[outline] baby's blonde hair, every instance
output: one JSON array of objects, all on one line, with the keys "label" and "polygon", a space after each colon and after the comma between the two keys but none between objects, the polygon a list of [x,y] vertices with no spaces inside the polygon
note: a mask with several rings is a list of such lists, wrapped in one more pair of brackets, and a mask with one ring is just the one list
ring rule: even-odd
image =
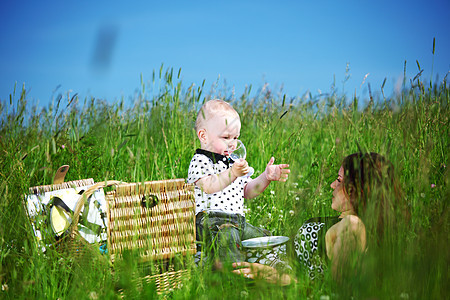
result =
[{"label": "baby's blonde hair", "polygon": [[202,128],[207,121],[215,117],[226,115],[232,115],[239,119],[239,115],[235,109],[228,103],[222,100],[218,99],[213,99],[215,100],[210,100],[205,103],[200,109],[197,115],[195,126],[195,130],[197,131]]}]

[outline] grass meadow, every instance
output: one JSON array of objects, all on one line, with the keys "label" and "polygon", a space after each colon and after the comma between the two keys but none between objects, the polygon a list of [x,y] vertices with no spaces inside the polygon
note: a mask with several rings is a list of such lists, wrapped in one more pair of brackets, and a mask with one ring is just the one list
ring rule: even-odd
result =
[{"label": "grass meadow", "polygon": [[449,88],[445,79],[439,82],[422,82],[420,75],[403,85],[401,92],[386,96],[382,87],[372,87],[374,98],[364,99],[331,93],[326,96],[289,98],[281,92],[271,91],[266,87],[253,93],[250,87],[240,96],[229,90],[182,84],[179,73],[161,68],[147,84],[142,78],[138,91],[129,98],[113,103],[98,99],[81,99],[70,94],[57,96],[49,106],[39,109],[29,100],[26,90],[15,87],[8,99],[1,99],[0,153],[0,299],[119,299],[118,286],[122,288],[127,298],[147,298],[158,297],[152,284],[139,284],[139,267],[133,256],[113,266],[109,265],[105,256],[94,255],[81,264],[74,263],[72,258],[49,249],[45,255],[36,247],[22,200],[31,186],[50,184],[58,167],[64,164],[71,165],[65,181],[92,178],[96,181],[115,180],[134,182],[186,177],[190,160],[199,143],[193,128],[197,111],[205,100],[219,98],[229,101],[240,114],[242,123],[241,140],[247,145],[247,159],[257,175],[263,171],[271,156],[275,156],[275,163],[290,163],[291,174],[287,183],[272,183],[262,195],[246,202],[247,218],[251,224],[262,225],[276,235],[293,235],[305,220],[314,216],[332,216],[330,183],[335,179],[342,160],[346,155],[361,150],[382,153],[393,163],[412,216],[402,234],[406,237],[391,254],[390,263],[376,263],[373,272],[338,283],[327,272],[323,280],[312,282],[301,272],[297,273],[298,283],[283,287],[259,281],[250,282],[226,272],[222,273],[192,266],[192,277],[182,287],[164,296],[175,299],[214,299],[218,298],[267,299],[286,298],[309,299],[406,299],[446,299],[449,294],[449,188]]}]

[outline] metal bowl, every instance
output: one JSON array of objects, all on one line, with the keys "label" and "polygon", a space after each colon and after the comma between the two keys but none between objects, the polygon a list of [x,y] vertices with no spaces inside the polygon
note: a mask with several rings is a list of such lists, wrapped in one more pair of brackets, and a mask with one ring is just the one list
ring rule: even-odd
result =
[{"label": "metal bowl", "polygon": [[242,244],[244,248],[256,249],[257,248],[269,248],[284,244],[289,240],[289,238],[285,236],[264,236],[266,237],[261,237],[249,239],[242,241]]}]

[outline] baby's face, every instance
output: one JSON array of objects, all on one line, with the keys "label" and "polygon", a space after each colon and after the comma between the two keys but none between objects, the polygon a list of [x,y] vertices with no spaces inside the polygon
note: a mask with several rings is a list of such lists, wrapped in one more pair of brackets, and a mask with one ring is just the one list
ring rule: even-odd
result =
[{"label": "baby's face", "polygon": [[201,147],[206,150],[228,156],[230,154],[230,150],[232,151],[236,148],[237,140],[240,134],[241,124],[240,120],[234,114],[228,114],[224,116],[220,116],[210,119],[205,125],[206,137],[206,143]]}]

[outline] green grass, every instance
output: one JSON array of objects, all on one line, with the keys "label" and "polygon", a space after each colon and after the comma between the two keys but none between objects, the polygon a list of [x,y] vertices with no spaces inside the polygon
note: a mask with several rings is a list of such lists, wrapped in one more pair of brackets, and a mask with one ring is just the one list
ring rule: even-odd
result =
[{"label": "green grass", "polygon": [[446,82],[425,84],[416,79],[414,85],[391,97],[369,101],[355,97],[351,100],[335,94],[315,101],[305,98],[290,99],[263,91],[251,96],[250,89],[237,98],[227,90],[217,91],[214,87],[208,94],[203,87],[184,87],[171,69],[164,72],[161,68],[148,85],[141,79],[141,91],[135,94],[131,106],[123,100],[113,104],[97,99],[80,100],[69,95],[58,98],[49,106],[42,109],[33,107],[24,88],[19,94],[15,87],[10,99],[1,101],[0,152],[0,280],[2,287],[0,298],[69,298],[116,298],[118,285],[124,289],[125,295],[136,298],[156,296],[152,285],[144,284],[140,290],[136,282],[140,269],[133,259],[111,268],[102,257],[83,258],[79,263],[52,250],[44,256],[35,246],[22,202],[29,186],[50,184],[58,167],[64,164],[71,165],[65,180],[92,178],[96,181],[119,180],[130,182],[186,177],[190,159],[199,145],[193,127],[197,110],[206,99],[220,97],[230,101],[240,114],[242,123],[241,138],[248,148],[248,161],[259,175],[273,154],[278,163],[289,162],[292,173],[287,183],[272,183],[263,195],[247,202],[247,216],[250,223],[264,226],[277,235],[292,235],[307,218],[314,216],[336,215],[331,209],[331,183],[336,175],[343,157],[360,149],[381,153],[393,162],[412,215],[410,222],[402,234],[407,236],[391,254],[389,264],[379,265],[380,261],[372,261],[376,266],[364,276],[356,276],[343,283],[337,283],[327,275],[323,281],[311,282],[299,272],[299,283],[283,288],[259,282],[248,284],[242,279],[227,273],[218,273],[194,267],[192,279],[170,295],[174,298],[298,298],[318,299],[322,296],[346,299],[351,293],[355,298],[438,299],[448,296],[449,231],[448,202],[449,100],[450,91]]}]

